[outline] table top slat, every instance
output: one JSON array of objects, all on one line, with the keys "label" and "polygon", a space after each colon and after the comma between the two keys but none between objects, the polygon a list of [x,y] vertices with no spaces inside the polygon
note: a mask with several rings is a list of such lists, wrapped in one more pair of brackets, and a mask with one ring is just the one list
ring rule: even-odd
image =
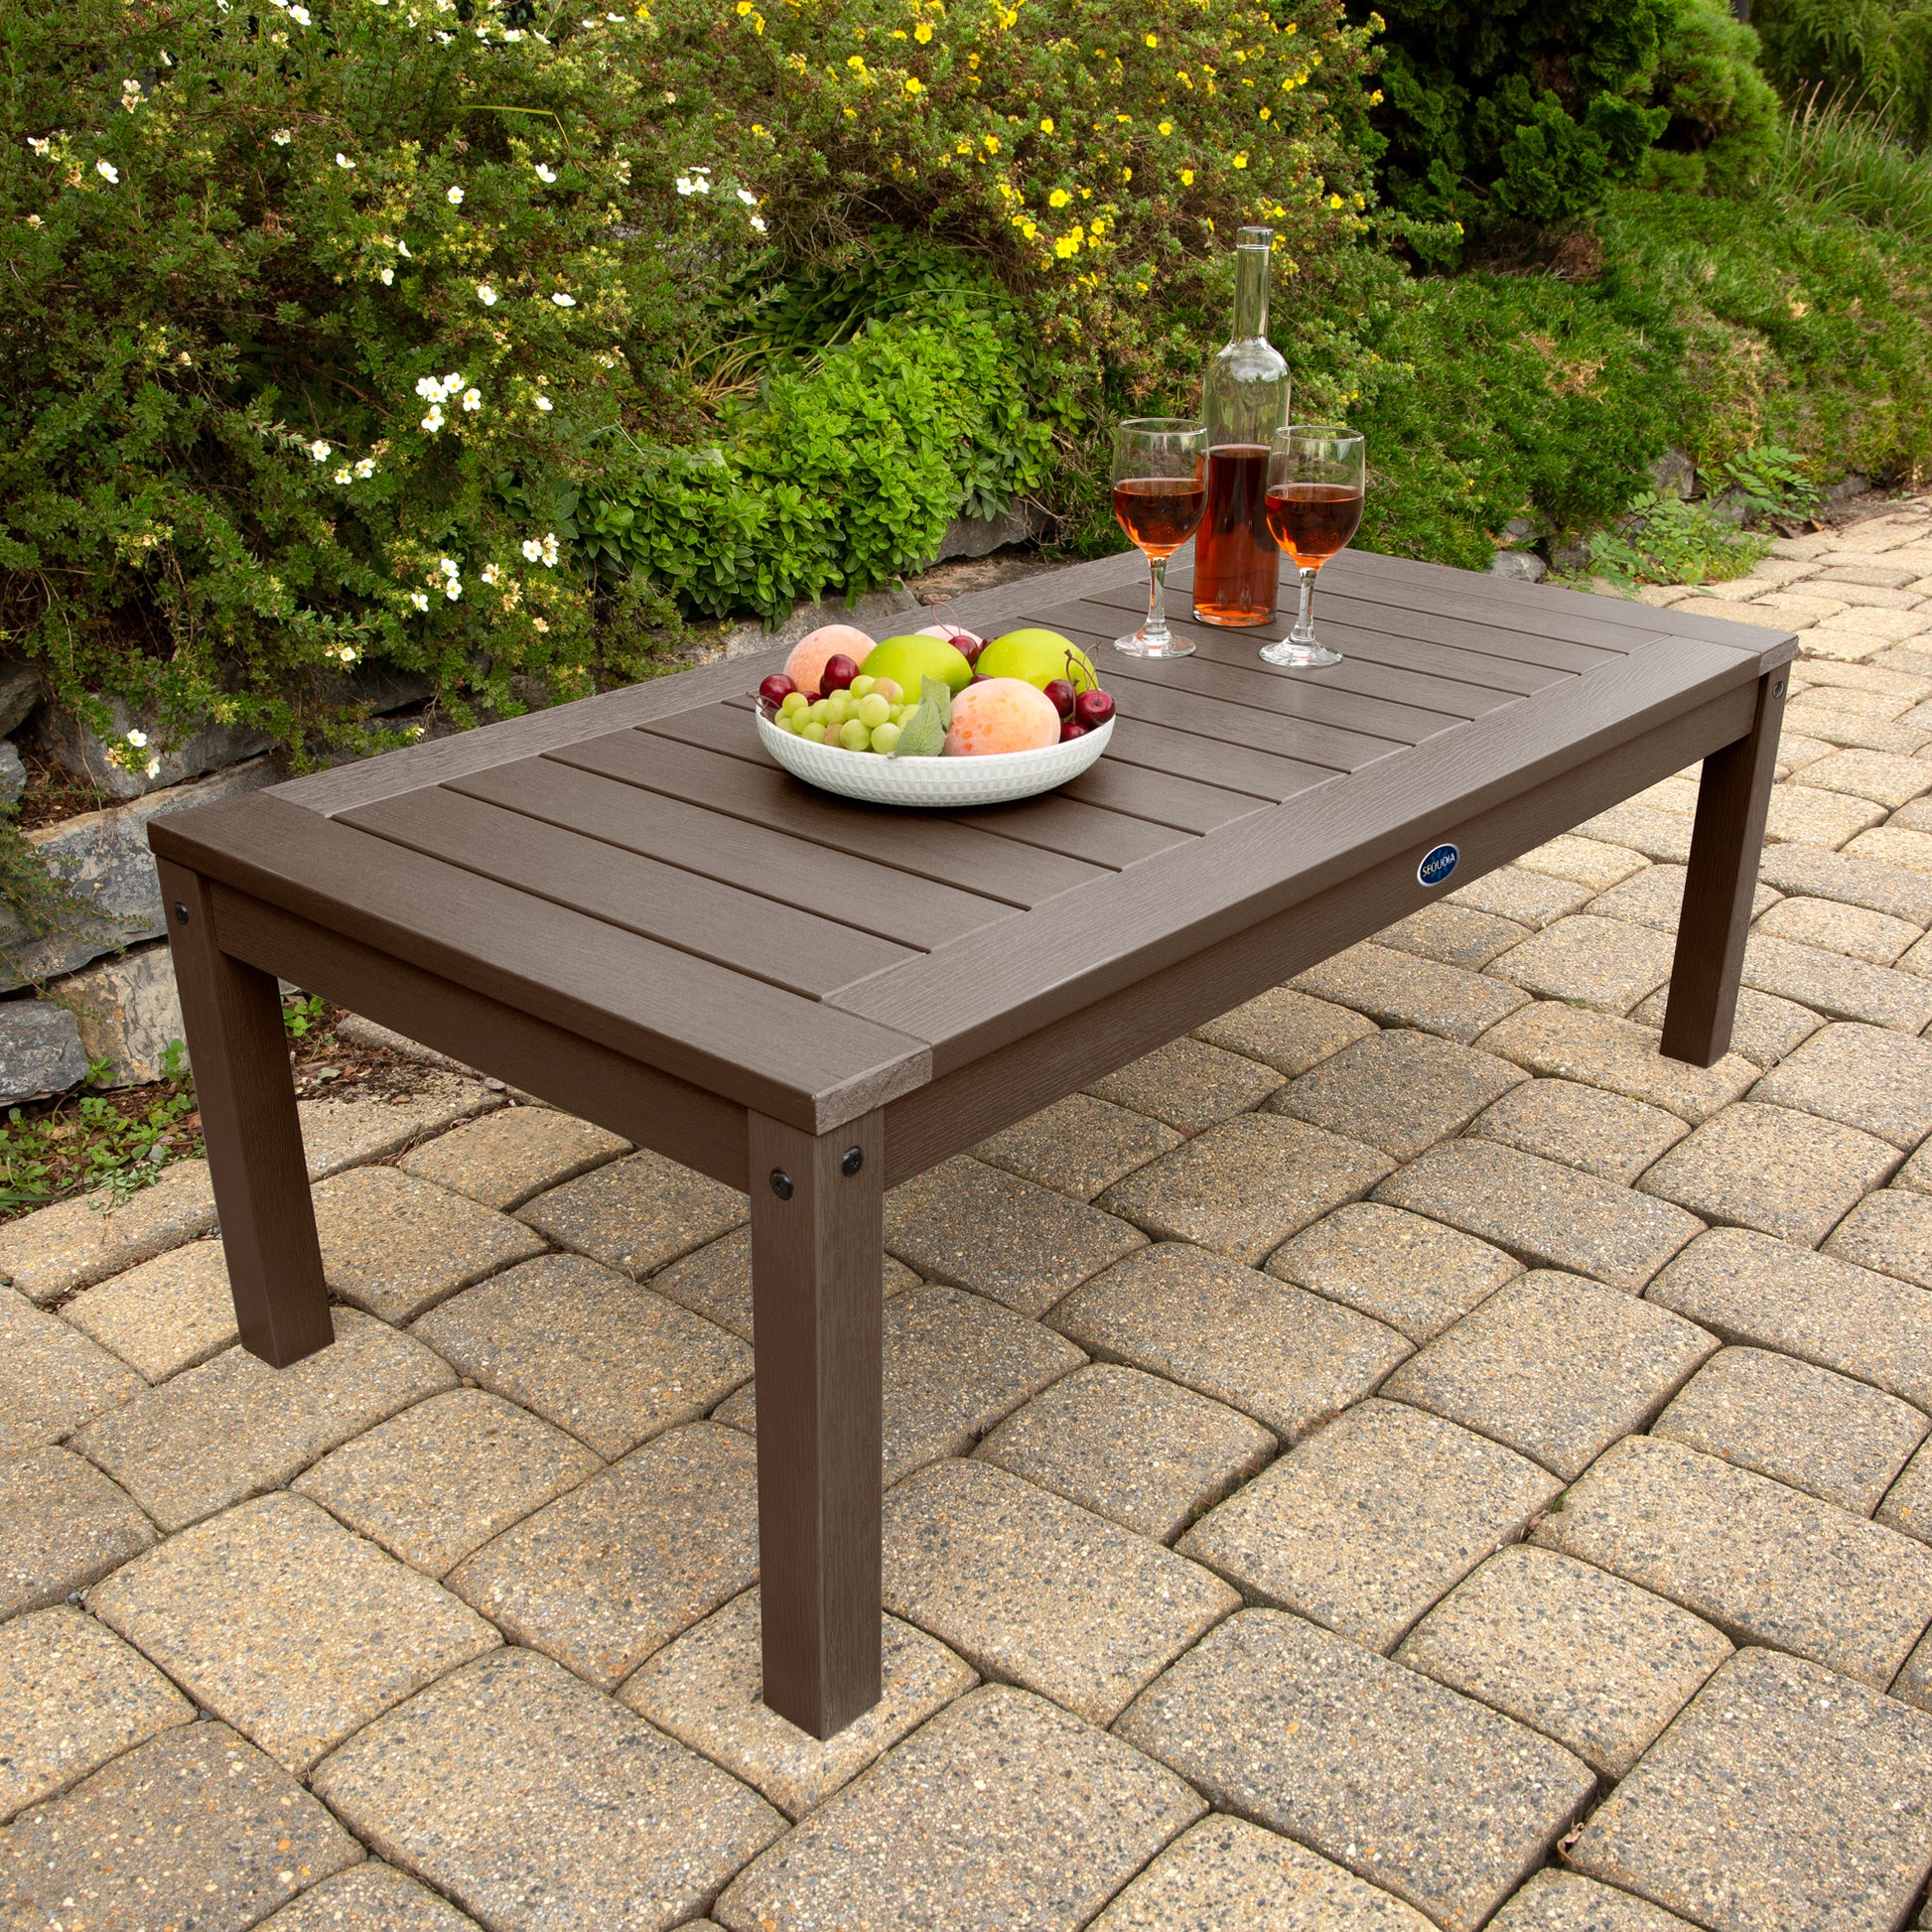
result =
[{"label": "table top slat", "polygon": [[1278,803],[1338,775],[1336,768],[1275,755],[1188,731],[1171,728],[1119,713],[1105,759],[1093,770],[1124,764],[1222,787],[1257,800]]},{"label": "table top slat", "polygon": [[598,839],[443,786],[431,786],[340,814],[340,821],[507,886],[813,999],[854,980],[915,956],[915,949]]},{"label": "table top slat", "polygon": [[1203,834],[1262,808],[1264,800],[1257,796],[1122,760],[1116,750],[1125,729],[1124,721],[1116,724],[1107,755],[1060,790],[1062,796],[1180,831]]}]

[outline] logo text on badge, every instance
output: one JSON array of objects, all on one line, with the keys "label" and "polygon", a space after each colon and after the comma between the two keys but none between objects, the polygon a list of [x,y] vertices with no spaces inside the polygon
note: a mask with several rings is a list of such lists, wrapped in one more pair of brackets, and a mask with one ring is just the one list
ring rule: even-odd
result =
[{"label": "logo text on badge", "polygon": [[1426,887],[1433,887],[1442,884],[1454,872],[1459,860],[1459,849],[1453,843],[1443,843],[1434,848],[1424,856],[1418,868],[1417,876],[1420,883]]}]

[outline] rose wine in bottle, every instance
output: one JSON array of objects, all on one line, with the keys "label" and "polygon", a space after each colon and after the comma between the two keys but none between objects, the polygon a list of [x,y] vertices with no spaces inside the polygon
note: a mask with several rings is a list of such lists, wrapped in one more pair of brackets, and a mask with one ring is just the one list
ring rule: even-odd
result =
[{"label": "rose wine in bottle", "polygon": [[1267,341],[1272,229],[1246,226],[1238,232],[1234,339],[1210,361],[1203,380],[1202,417],[1208,432],[1205,508],[1196,541],[1193,614],[1197,621],[1222,626],[1264,623],[1275,615],[1281,553],[1268,526],[1266,506],[1271,437],[1289,422],[1290,376],[1284,359]]}]

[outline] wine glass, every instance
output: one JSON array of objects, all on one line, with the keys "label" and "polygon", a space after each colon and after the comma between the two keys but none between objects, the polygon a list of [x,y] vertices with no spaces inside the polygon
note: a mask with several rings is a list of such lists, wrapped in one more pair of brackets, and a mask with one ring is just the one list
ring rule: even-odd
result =
[{"label": "wine glass", "polygon": [[1119,524],[1150,561],[1150,595],[1147,621],[1137,632],[1113,639],[1115,650],[1147,658],[1170,658],[1193,654],[1194,644],[1173,636],[1165,617],[1165,573],[1168,560],[1193,534],[1201,519],[1205,498],[1206,428],[1201,423],[1185,419],[1152,418],[1124,421],[1114,431],[1113,505]]},{"label": "wine glass", "polygon": [[1364,438],[1338,425],[1294,425],[1274,432],[1266,506],[1267,522],[1278,546],[1292,557],[1301,575],[1299,617],[1287,638],[1262,647],[1260,657],[1273,664],[1292,667],[1320,667],[1342,662],[1341,654],[1317,641],[1311,621],[1314,580],[1320,567],[1349,542],[1359,526],[1364,507]]}]

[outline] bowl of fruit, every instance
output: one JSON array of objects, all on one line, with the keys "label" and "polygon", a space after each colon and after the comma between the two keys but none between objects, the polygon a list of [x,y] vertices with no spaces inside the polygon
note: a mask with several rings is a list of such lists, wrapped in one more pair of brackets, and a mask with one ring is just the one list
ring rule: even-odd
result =
[{"label": "bowl of fruit", "polygon": [[958,809],[1032,796],[1070,781],[1100,758],[1111,736],[1114,708],[1085,653],[1059,634],[1032,626],[989,640],[945,624],[876,641],[853,626],[836,623],[814,630],[793,649],[782,672],[764,678],[758,691],[758,729],[769,756],[800,779],[836,793],[877,803]]}]

